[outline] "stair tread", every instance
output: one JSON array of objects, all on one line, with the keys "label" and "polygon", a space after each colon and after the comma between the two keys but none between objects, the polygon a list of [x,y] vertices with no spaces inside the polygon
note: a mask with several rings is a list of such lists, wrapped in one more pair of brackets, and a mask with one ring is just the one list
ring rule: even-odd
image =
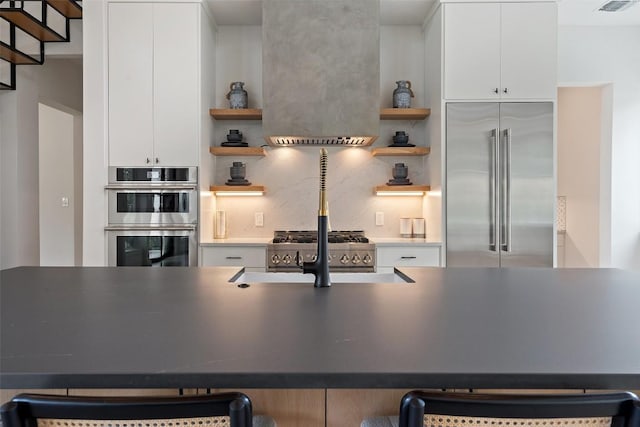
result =
[{"label": "stair tread", "polygon": [[31,64],[40,64],[37,60],[19,51],[20,50],[13,49],[8,45],[3,42],[0,42],[0,58],[12,63],[20,65]]},{"label": "stair tread", "polygon": [[64,16],[71,19],[78,19],[82,18],[82,8],[79,4],[72,0],[46,0],[47,4],[48,4]]},{"label": "stair tread", "polygon": [[21,9],[0,9],[0,17],[14,24],[19,28],[37,39],[41,41],[50,42],[64,41],[66,38],[47,27],[27,12]]}]

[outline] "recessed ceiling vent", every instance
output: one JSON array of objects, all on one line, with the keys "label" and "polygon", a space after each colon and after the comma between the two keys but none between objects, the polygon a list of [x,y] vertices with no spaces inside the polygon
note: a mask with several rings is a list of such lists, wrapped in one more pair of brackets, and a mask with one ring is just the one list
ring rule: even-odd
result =
[{"label": "recessed ceiling vent", "polygon": [[602,5],[598,10],[605,12],[619,12],[630,7],[631,6],[638,3],[638,0],[611,0]]},{"label": "recessed ceiling vent", "polygon": [[349,146],[369,146],[377,139],[375,136],[371,137],[367,136],[363,137],[358,136],[344,137],[306,137],[284,136],[270,136],[268,142],[272,145],[284,146],[297,145],[326,145]]}]

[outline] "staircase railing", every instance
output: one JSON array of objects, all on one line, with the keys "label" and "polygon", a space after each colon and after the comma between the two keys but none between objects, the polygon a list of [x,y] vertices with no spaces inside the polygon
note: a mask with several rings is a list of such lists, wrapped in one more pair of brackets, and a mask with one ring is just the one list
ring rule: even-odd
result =
[{"label": "staircase railing", "polygon": [[[16,90],[16,65],[34,65],[43,64],[45,59],[45,43],[70,41],[70,19],[82,19],[82,12],[81,1],[75,0],[0,0],[0,54],[0,90]],[[64,34],[50,25],[49,18],[55,18],[64,23]],[[19,39],[26,43],[37,43],[37,54],[29,52],[20,44]],[[39,10],[39,16],[33,12]],[[30,7],[25,7],[28,3]]]}]

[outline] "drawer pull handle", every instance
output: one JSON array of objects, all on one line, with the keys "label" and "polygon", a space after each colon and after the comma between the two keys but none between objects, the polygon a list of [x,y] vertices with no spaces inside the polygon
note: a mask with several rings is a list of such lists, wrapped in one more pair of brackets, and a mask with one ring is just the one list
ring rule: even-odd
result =
[{"label": "drawer pull handle", "polygon": [[401,259],[416,259],[416,256],[401,256]]},{"label": "drawer pull handle", "polygon": [[243,258],[240,256],[227,256],[226,259],[240,260]]}]

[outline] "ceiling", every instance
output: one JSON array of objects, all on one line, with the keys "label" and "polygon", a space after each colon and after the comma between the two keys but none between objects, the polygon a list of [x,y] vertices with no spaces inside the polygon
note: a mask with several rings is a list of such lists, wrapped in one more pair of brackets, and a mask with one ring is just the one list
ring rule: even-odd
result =
[{"label": "ceiling", "polygon": [[[621,12],[598,12],[597,9],[608,0],[558,0],[558,17],[560,25],[613,25],[617,26],[632,25],[640,25],[640,0],[636,0],[634,5]],[[210,7],[218,24],[231,25],[260,25],[262,16],[262,0],[206,0]],[[386,25],[422,25],[430,9],[438,0],[380,0],[381,24]]]}]

